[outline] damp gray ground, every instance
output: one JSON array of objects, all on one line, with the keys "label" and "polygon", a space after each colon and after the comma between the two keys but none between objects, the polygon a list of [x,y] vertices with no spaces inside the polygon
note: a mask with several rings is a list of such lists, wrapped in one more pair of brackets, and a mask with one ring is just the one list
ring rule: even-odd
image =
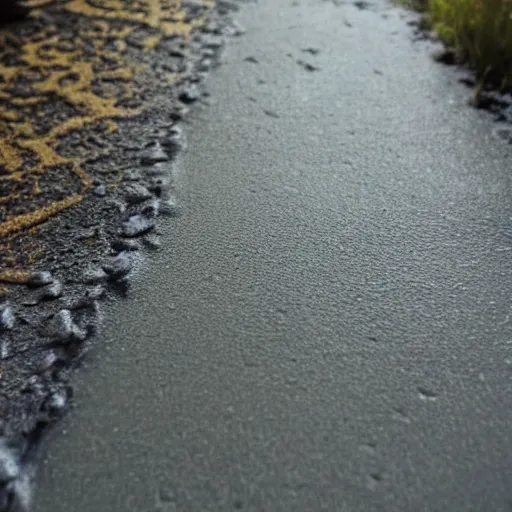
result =
[{"label": "damp gray ground", "polygon": [[35,500],[35,512],[218,511],[511,511],[512,333],[510,318],[512,219],[510,168],[511,147],[496,133],[500,128],[489,115],[466,106],[467,92],[458,82],[459,72],[431,61],[431,43],[413,43],[407,15],[375,0],[363,9],[346,2],[262,0],[246,5],[238,17],[248,33],[229,47],[222,67],[209,79],[210,104],[194,111],[189,128],[189,150],[184,159],[179,193],[183,214],[162,228],[163,250],[149,257],[146,273],[135,282],[126,300],[110,305],[94,351],[79,376],[74,408],[50,435]]}]

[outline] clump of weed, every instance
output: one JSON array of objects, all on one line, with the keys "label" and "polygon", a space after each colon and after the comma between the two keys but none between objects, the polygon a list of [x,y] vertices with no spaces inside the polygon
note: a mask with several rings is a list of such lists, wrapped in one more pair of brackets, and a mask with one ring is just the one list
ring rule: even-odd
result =
[{"label": "clump of weed", "polygon": [[470,67],[474,69],[481,83],[488,82],[502,90],[512,88],[512,2],[508,0],[429,0],[429,16],[434,29],[439,36],[447,45],[456,49],[461,59],[469,63]]},{"label": "clump of weed", "polygon": [[402,4],[423,12],[425,16],[423,26],[427,26],[434,31],[450,50],[458,62],[467,63],[476,73],[479,85],[478,91],[485,85],[490,85],[502,91],[512,91],[512,0],[399,0]]}]

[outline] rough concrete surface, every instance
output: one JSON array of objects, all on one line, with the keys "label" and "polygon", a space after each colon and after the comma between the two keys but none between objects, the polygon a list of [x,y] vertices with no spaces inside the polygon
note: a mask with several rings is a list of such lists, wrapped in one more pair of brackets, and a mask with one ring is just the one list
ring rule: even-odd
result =
[{"label": "rough concrete surface", "polygon": [[512,335],[510,319],[511,227],[510,146],[495,133],[502,128],[486,113],[468,108],[459,72],[431,61],[432,43],[413,43],[409,15],[378,0],[362,3],[315,0],[263,0],[245,5],[238,16],[248,33],[227,49],[224,65],[209,79],[210,104],[194,111],[188,128],[189,146],[178,181],[183,214],[161,230],[165,249],[153,254],[125,300],[106,307],[104,325],[78,381],[74,408],[50,435],[33,508],[35,512],[190,511],[483,511],[504,512],[512,509],[511,419]]}]

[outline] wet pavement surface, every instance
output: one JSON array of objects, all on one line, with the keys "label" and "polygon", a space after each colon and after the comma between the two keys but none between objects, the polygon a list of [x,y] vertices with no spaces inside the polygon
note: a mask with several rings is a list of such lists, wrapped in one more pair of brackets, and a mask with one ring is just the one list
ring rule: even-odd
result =
[{"label": "wet pavement surface", "polygon": [[[209,78],[210,105],[195,108],[188,127],[189,149],[177,166],[176,190],[183,214],[161,227],[162,250],[149,256],[123,301],[111,301],[104,311],[106,320],[78,378],[73,409],[49,435],[34,502],[34,511],[312,511],[507,511],[511,509],[512,335],[510,319],[511,223],[510,146],[489,114],[467,107],[467,92],[458,82],[461,73],[433,62],[431,42],[414,42],[409,16],[383,2],[291,1],[262,0],[245,5],[237,17],[248,32],[228,47],[222,66]],[[113,261],[104,272],[123,272],[123,262]]]}]

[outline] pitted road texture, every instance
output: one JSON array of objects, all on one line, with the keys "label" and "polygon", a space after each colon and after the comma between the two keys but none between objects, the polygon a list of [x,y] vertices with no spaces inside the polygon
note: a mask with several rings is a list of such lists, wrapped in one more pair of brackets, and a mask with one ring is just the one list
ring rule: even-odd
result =
[{"label": "pitted road texture", "polygon": [[23,497],[34,447],[46,425],[61,415],[71,395],[70,371],[80,362],[100,319],[99,299],[127,294],[131,278],[144,260],[144,249],[159,248],[157,219],[162,215],[177,216],[174,178],[185,139],[180,123],[192,103],[203,101],[202,79],[216,63],[225,38],[241,32],[226,16],[235,5],[204,0],[75,0],[27,2],[33,8],[25,21],[0,26],[0,510],[7,510]]},{"label": "pitted road texture", "polygon": [[223,65],[208,78],[212,104],[192,113],[188,149],[184,156],[183,214],[161,232],[165,250],[152,255],[146,275],[133,284],[133,296],[108,310],[109,319],[89,369],[78,375],[76,406],[53,431],[35,500],[35,512],[215,511],[292,512],[510,512],[512,504],[512,317],[511,313],[512,237],[511,147],[495,133],[502,128],[490,114],[467,106],[468,90],[458,82],[461,73],[432,61],[433,43],[414,42],[410,16],[383,1],[261,0],[243,7],[237,17],[248,32],[227,49]]}]

